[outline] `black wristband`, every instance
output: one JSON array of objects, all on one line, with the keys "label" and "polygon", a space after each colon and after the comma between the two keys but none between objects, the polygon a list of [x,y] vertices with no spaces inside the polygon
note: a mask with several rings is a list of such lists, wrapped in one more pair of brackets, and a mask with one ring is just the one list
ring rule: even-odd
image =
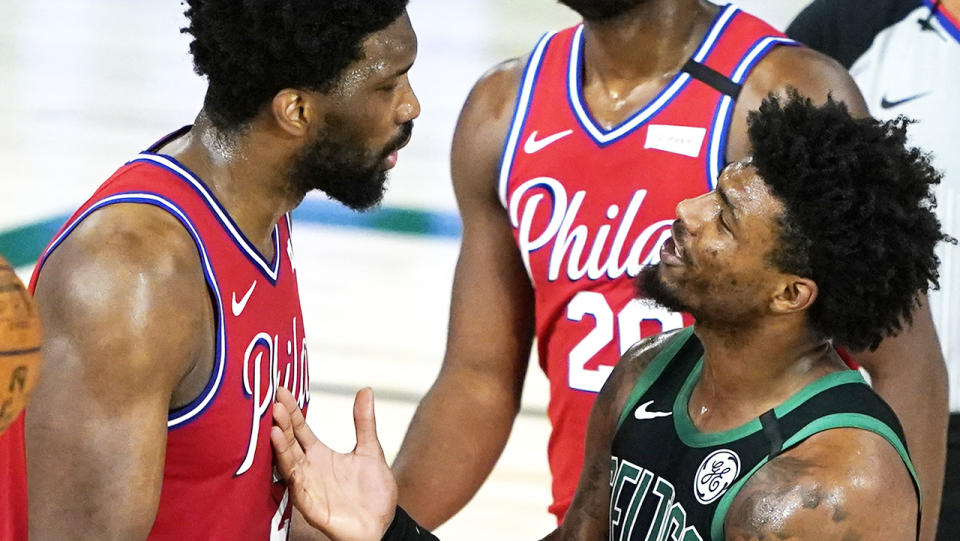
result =
[{"label": "black wristband", "polygon": [[433,534],[418,525],[401,507],[397,506],[394,518],[384,535],[381,541],[440,541]]}]

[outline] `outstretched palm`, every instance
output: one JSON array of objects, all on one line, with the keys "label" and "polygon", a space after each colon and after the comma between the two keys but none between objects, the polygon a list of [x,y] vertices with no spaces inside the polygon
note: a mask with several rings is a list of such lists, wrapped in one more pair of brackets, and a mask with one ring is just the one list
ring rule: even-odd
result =
[{"label": "outstretched palm", "polygon": [[376,541],[382,537],[393,518],[397,499],[397,484],[386,462],[376,434],[372,389],[358,391],[354,405],[357,445],[351,453],[336,453],[318,440],[307,424],[294,398],[286,389],[280,388],[277,393],[278,402],[274,407],[274,425],[271,434],[278,470],[288,483],[292,501],[310,524],[335,541]]}]

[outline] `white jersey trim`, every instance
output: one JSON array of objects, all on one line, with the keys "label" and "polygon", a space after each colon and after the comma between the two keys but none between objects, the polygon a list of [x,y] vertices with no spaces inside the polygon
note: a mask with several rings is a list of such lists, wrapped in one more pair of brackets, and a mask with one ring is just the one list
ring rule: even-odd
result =
[{"label": "white jersey trim", "polygon": [[173,172],[188,182],[205,200],[220,223],[245,254],[274,284],[277,280],[281,257],[279,242],[279,233],[277,225],[274,226],[273,236],[275,247],[275,253],[272,264],[265,261],[262,255],[253,247],[239,230],[217,199],[212,195],[207,187],[190,171],[168,156],[145,152],[140,154],[133,161],[145,160],[153,162]]},{"label": "white jersey trim", "polygon": [[[587,111],[581,96],[580,70],[583,26],[577,28],[573,39],[568,64],[568,97],[576,117],[582,126],[598,144],[607,145],[626,135],[658,113],[675,98],[692,78],[688,73],[681,71],[665,89],[645,107],[614,129],[607,131],[597,126]],[[727,4],[715,21],[692,58],[696,62],[702,63],[712,50],[726,26],[739,10],[731,4]]]},{"label": "white jersey trim", "polygon": [[226,352],[225,320],[219,286],[205,246],[195,227],[183,211],[172,202],[158,195],[147,192],[126,192],[107,197],[97,202],[66,226],[40,258],[39,268],[43,265],[46,259],[84,219],[94,212],[106,206],[121,203],[148,204],[160,207],[175,216],[188,231],[197,247],[201,260],[203,273],[208,284],[216,299],[217,321],[215,342],[216,346],[216,353],[214,370],[202,393],[187,405],[171,412],[168,416],[167,426],[170,430],[199,416],[210,404],[220,388],[225,370]]},{"label": "white jersey trim", "polygon": [[520,135],[529,109],[530,101],[536,79],[539,74],[542,57],[547,45],[557,32],[548,32],[541,37],[531,55],[525,70],[515,106],[515,111],[503,155],[498,182],[498,192],[500,200],[505,209],[508,208],[507,197],[509,179]]},{"label": "white jersey trim", "polygon": [[[731,97],[725,95],[721,100],[714,121],[708,153],[708,179],[711,190],[715,189],[717,184],[719,175],[726,163],[725,151],[729,128],[735,103]],[[779,45],[799,45],[796,41],[788,38],[773,36],[769,36],[761,39],[745,54],[735,69],[731,78],[731,82],[742,85],[757,63],[761,60],[775,47]]]}]

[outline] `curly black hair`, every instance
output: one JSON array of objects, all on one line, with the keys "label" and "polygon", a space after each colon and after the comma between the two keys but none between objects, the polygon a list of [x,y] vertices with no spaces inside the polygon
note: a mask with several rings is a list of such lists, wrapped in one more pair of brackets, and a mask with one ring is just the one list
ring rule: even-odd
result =
[{"label": "curly black hair", "polygon": [[301,88],[324,92],[332,88],[345,68],[362,57],[362,40],[371,33],[384,29],[403,14],[409,0],[187,0],[189,25],[181,30],[194,38],[190,45],[195,71],[209,80],[203,109],[216,127],[227,130],[235,129],[254,117],[263,105],[283,88]]},{"label": "curly black hair", "polygon": [[875,349],[884,337],[898,334],[904,322],[911,323],[911,312],[930,286],[938,287],[938,260],[933,249],[942,240],[957,242],[943,234],[933,208],[937,205],[931,188],[941,181],[941,175],[931,164],[929,154],[906,145],[906,127],[912,122],[904,117],[885,122],[869,118],[853,119],[844,104],[829,98],[823,106],[816,106],[793,89],[785,99],[771,95],[749,117],[749,136],[753,149],[753,166],[786,209],[780,219],[780,244],[768,257],[775,268],[814,280],[820,291],[808,314],[812,329],[853,350]]}]

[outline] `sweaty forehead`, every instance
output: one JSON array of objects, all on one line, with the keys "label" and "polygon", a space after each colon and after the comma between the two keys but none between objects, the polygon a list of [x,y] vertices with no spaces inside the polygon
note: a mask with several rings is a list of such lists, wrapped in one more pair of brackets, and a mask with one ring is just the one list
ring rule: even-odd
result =
[{"label": "sweaty forehead", "polygon": [[718,180],[717,190],[722,190],[726,197],[740,215],[753,215],[763,217],[769,217],[782,213],[784,206],[773,194],[769,187],[748,158],[744,160],[731,163],[724,169]]},{"label": "sweaty forehead", "polygon": [[351,67],[368,73],[372,75],[380,71],[391,72],[405,68],[413,62],[417,53],[417,38],[407,15],[403,14],[387,28],[369,35],[364,40],[362,44],[363,57]]}]

